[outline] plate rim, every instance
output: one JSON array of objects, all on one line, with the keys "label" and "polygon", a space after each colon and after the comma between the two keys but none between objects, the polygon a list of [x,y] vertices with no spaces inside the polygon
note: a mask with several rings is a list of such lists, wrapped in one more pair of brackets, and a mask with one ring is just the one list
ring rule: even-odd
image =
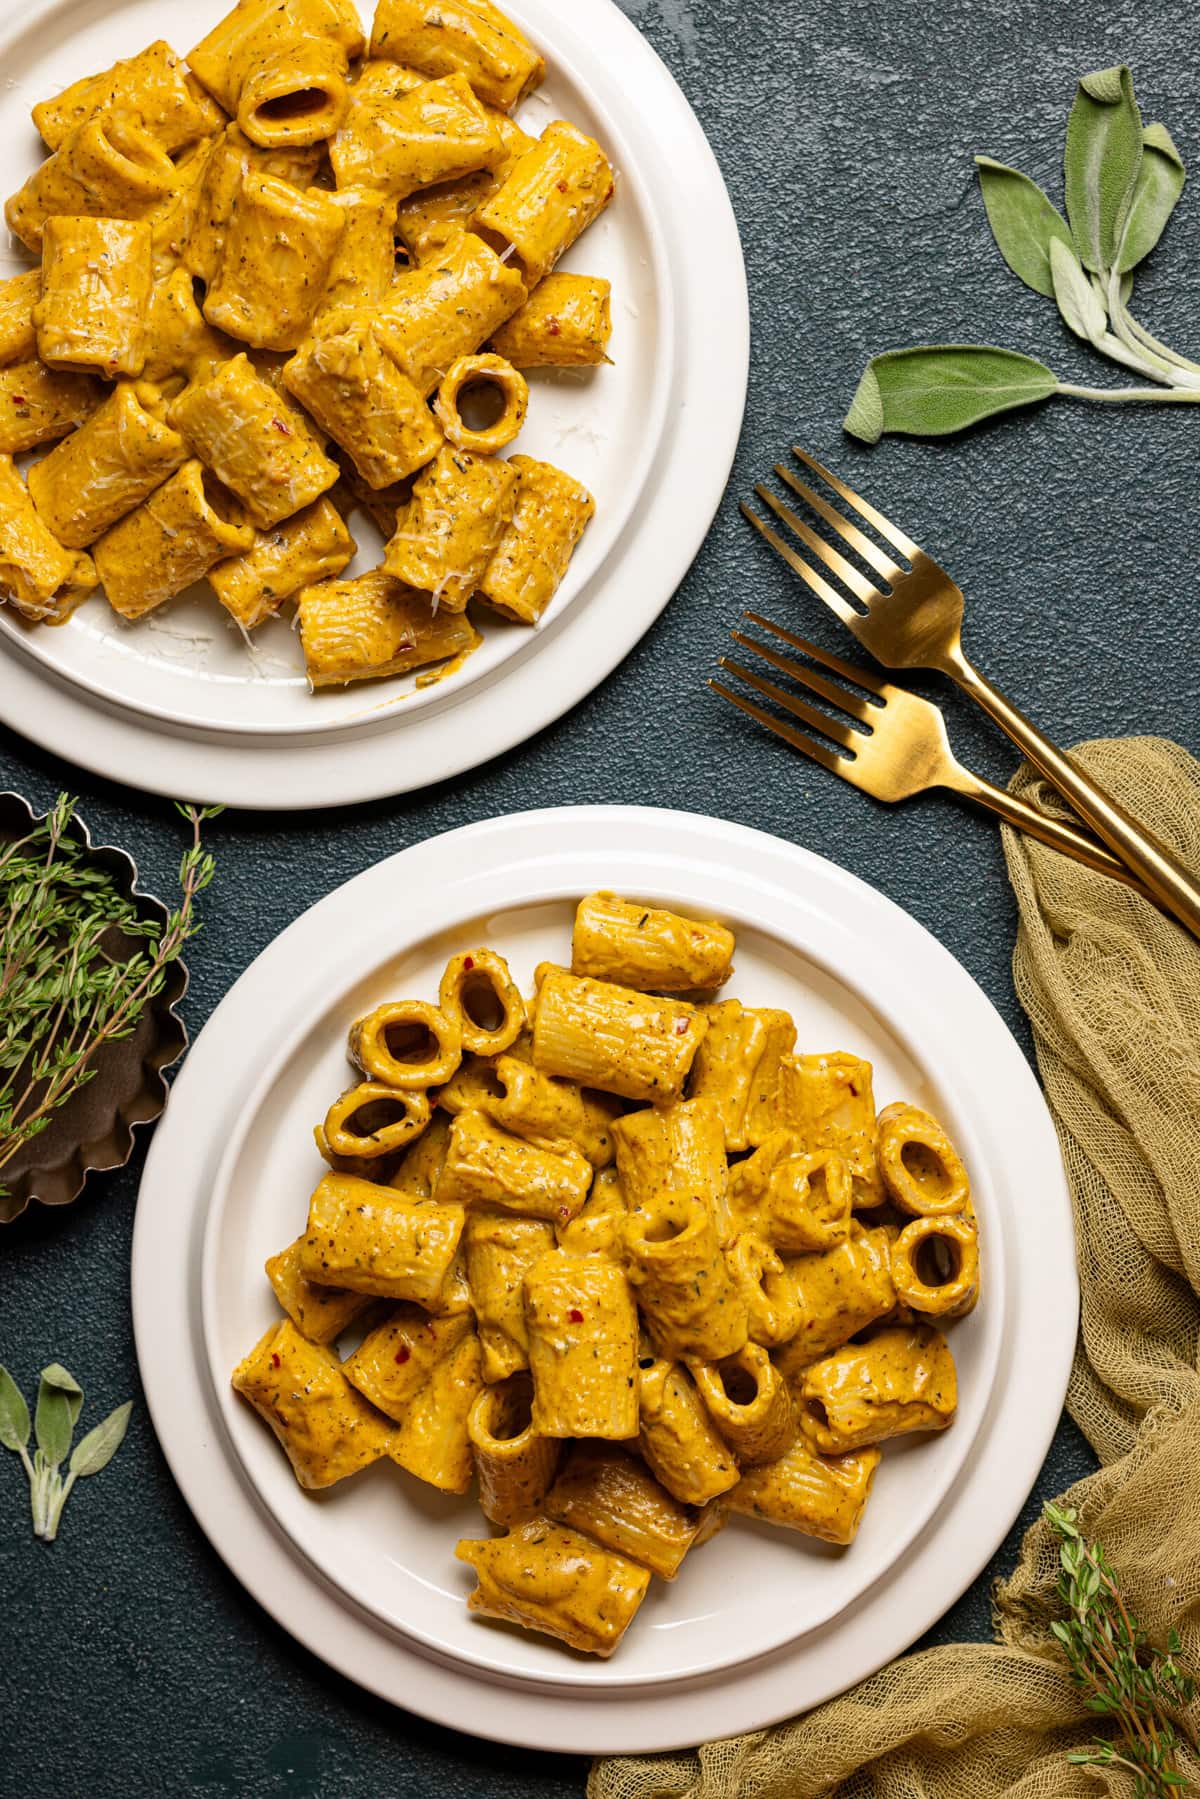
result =
[{"label": "plate rim", "polygon": [[[264,810],[305,810],[374,800],[428,787],[516,748],[579,704],[639,642],[670,601],[703,543],[724,491],[744,417],[749,369],[749,304],[743,255],[729,192],[698,120],[664,63],[612,0],[577,0],[571,17],[541,31],[551,49],[557,32],[565,62],[579,69],[601,115],[608,109],[639,149],[636,174],[664,234],[663,254],[673,270],[674,356],[656,474],[636,497],[623,530],[585,587],[509,661],[413,715],[391,704],[376,718],[366,689],[363,715],[313,733],[240,733],[156,720],[79,686],[38,662],[7,631],[0,636],[11,727],[51,752],[78,745],[84,767],[142,790]],[[0,28],[0,48],[30,28],[29,10]],[[684,215],[698,204],[706,215],[703,251]],[[63,10],[64,0],[32,0],[33,16],[46,19]],[[388,733],[397,731],[405,755],[380,755]],[[706,379],[684,392],[688,371],[704,368]],[[629,102],[620,114],[608,99],[619,87]],[[524,0],[524,5],[554,18],[546,0]],[[628,596],[616,611],[612,596]]]},{"label": "plate rim", "polygon": [[[1070,1205],[1057,1137],[1031,1068],[995,1007],[949,951],[884,895],[814,853],[734,823],[652,808],[567,807],[488,820],[424,841],[354,878],[297,919],[239,978],[201,1033],[152,1147],[139,1199],[133,1249],[134,1326],[148,1402],[168,1462],[200,1524],[241,1582],[294,1635],[357,1683],[438,1722],[512,1744],[580,1752],[648,1752],[765,1725],[843,1689],[913,1642],[964,1590],[1007,1533],[1037,1475],[1058,1420],[1074,1348],[1078,1295]],[[203,1082],[222,1086],[218,1040],[292,956],[303,958],[343,907],[349,918],[363,883],[395,879],[397,863],[429,880],[466,845],[476,864],[481,841],[535,864],[569,853],[581,857],[580,832],[591,846],[606,833],[645,866],[687,857],[697,866],[729,852],[764,886],[776,886],[802,908],[804,879],[837,893],[840,911],[889,925],[987,1037],[1029,1116],[1015,1153],[1036,1165],[1046,1228],[1036,1254],[1017,1232],[1015,1267],[1023,1259],[1028,1291],[1022,1294],[1014,1271],[1006,1306],[1006,1340],[1015,1350],[1027,1387],[1017,1445],[997,1441],[998,1403],[988,1412],[974,1456],[927,1537],[904,1566],[832,1623],[798,1643],[712,1678],[672,1683],[665,1688],[551,1689],[525,1678],[516,1684],[456,1665],[396,1637],[332,1594],[325,1581],[295,1582],[295,1556],[235,1469],[221,1465],[218,1494],[188,1476],[188,1455],[212,1476],[213,1438],[202,1431],[194,1443],[175,1417],[179,1379],[207,1387],[207,1365],[196,1314],[199,1217],[182,1240],[169,1222],[178,1199],[180,1156],[169,1145],[189,1129],[177,1091],[203,1101]],[[193,1336],[179,1334],[172,1373],[165,1374],[153,1313],[165,1288],[163,1258],[173,1258]],[[269,1590],[268,1560],[292,1571],[284,1593]],[[193,1188],[206,1186],[199,1157],[188,1161]],[[1015,1336],[1015,1314],[1027,1311],[1032,1329]],[[947,1587],[944,1561],[951,1544],[955,1571]]]}]

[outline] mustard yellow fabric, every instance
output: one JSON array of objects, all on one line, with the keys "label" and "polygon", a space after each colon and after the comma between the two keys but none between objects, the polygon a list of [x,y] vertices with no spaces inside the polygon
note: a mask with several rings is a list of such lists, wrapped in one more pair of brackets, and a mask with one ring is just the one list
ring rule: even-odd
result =
[{"label": "mustard yellow fabric", "polygon": [[[1130,1606],[1155,1641],[1177,1627],[1192,1668],[1200,1664],[1200,1232],[1200,945],[1148,901],[1007,829],[1004,842],[1020,916],[1013,975],[1034,1029],[1040,1072],[1060,1136],[1072,1191],[1083,1298],[1081,1336],[1067,1404],[1103,1464],[1067,1494],[1087,1534],[1103,1541]],[[1056,1615],[1056,1544],[1040,1521],[1026,1536],[1017,1570],[996,1592],[996,1643],[945,1646],[900,1659],[849,1693],[796,1720],[682,1755],[600,1761],[591,1772],[589,1799],[1096,1799],[1122,1799],[1131,1789],[1121,1774],[1068,1766],[1065,1753],[1091,1739],[1095,1725],[1071,1687],[1048,1628]],[[1167,842],[1193,871],[1200,871],[1200,764],[1179,747],[1153,738],[1090,743],[1076,752],[1081,763]],[[1043,784],[1023,769],[1015,789],[1057,811]],[[1189,1780],[1200,1781],[1200,1757],[1188,1752],[1180,1764]],[[1200,1698],[1182,1719],[1194,1737],[1200,1729]]]}]

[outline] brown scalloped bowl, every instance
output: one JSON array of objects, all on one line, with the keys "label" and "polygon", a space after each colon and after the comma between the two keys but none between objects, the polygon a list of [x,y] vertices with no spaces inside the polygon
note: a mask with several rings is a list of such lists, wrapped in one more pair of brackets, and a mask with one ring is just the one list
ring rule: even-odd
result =
[{"label": "brown scalloped bowl", "polygon": [[[147,1006],[129,1037],[105,1045],[98,1055],[96,1075],[54,1113],[48,1126],[21,1149],[0,1173],[0,1224],[13,1221],[34,1201],[47,1206],[62,1206],[79,1196],[89,1173],[114,1169],[127,1162],[134,1148],[133,1128],[154,1121],[165,1108],[168,1090],[163,1072],[180,1058],[188,1044],[185,1026],[174,1010],[187,989],[188,973],[181,959],[168,968],[162,990]],[[136,905],[139,917],[166,920],[169,910],[160,900],[137,889],[137,868],[128,854],[111,846],[94,847],[87,826],[76,815],[68,832]],[[40,817],[19,794],[0,792],[0,844],[24,838]]]}]

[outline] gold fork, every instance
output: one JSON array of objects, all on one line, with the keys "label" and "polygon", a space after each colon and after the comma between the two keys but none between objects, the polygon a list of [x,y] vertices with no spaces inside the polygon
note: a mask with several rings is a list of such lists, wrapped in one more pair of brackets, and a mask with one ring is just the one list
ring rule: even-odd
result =
[{"label": "gold fork", "polygon": [[1200,938],[1200,884],[1164,845],[1147,832],[1127,811],[1049,741],[969,660],[960,645],[964,595],[948,574],[891,521],[798,446],[793,453],[883,537],[910,566],[905,569],[858,526],[781,464],[775,473],[883,579],[879,587],[762,484],[755,486],[758,496],[842,585],[834,586],[748,507],[741,507],[747,519],[881,664],[893,668],[930,668],[947,675],[997,722],[1012,740],[1160,902]]},{"label": "gold fork", "polygon": [[966,768],[952,753],[942,712],[932,702],[875,676],[749,610],[742,616],[854,686],[855,693],[736,629],[730,633],[735,643],[869,729],[862,731],[828,715],[732,658],[722,656],[719,665],[830,741],[822,743],[714,679],[709,682],[714,691],[825,768],[877,799],[890,804],[939,787],[963,795],[1019,828],[1093,868],[1146,892],[1121,862],[1093,838],[1053,818]]}]

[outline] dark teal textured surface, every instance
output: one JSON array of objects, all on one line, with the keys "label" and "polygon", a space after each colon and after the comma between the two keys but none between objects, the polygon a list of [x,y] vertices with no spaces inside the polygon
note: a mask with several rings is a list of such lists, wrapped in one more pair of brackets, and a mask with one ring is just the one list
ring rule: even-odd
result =
[{"label": "dark teal textured surface", "polygon": [[[709,699],[701,687],[740,605],[751,604],[839,648],[833,628],[742,525],[733,502],[795,438],[838,466],[950,565],[969,595],[969,644],[984,667],[1060,741],[1140,730],[1172,734],[1197,749],[1196,500],[1200,419],[1182,409],[1107,411],[1061,402],[945,445],[890,441],[869,453],[843,440],[838,424],[870,351],[930,338],[996,341],[1040,356],[1066,377],[1116,385],[1120,377],[1068,338],[1049,304],[1020,287],[991,246],[969,159],[975,150],[1017,163],[1057,195],[1063,125],[1078,72],[1130,59],[1146,116],[1167,121],[1186,160],[1200,168],[1194,27],[1186,7],[1120,0],[1101,9],[1049,0],[809,0],[622,0],[688,92],[717,150],[743,231],[754,316],[749,414],[730,493],[698,561],[666,615],[596,695],[521,751],[419,796],[305,820],[227,814],[211,831],[221,870],[193,956],[187,1019],[194,1033],[236,975],[305,906],[377,859],[447,828],[499,813],[570,802],[644,802],[725,816],[800,841],[850,868],[910,910],[967,965],[1028,1048],[1009,973],[1015,914],[994,829],[947,799],[886,811],[794,758]],[[288,1799],[581,1794],[584,1763],[507,1751],[428,1726],[361,1694],[284,1636],[223,1570],[172,1484],[140,1404],[125,1448],[104,1475],[78,1489],[55,1547],[35,1545],[24,1524],[25,1483],[14,1457],[0,1455],[0,1794],[290,1795]],[[138,1389],[129,1322],[127,1265],[140,1158],[64,1214],[34,1216],[0,1235],[0,1358],[29,1390],[42,1363],[61,1357],[90,1393],[85,1422]],[[138,858],[146,884],[168,893],[180,843],[167,807],[98,782],[7,736],[0,752],[0,778],[43,804],[63,785],[80,794],[95,836],[123,843]],[[1196,354],[1200,200],[1189,192],[1138,289],[1142,315],[1158,334]],[[1005,779],[1013,759],[983,724],[949,700],[954,744],[984,771]],[[988,1634],[988,1579],[1013,1561],[1017,1533],[933,1638]],[[1025,1513],[1091,1465],[1083,1439],[1065,1422]]]}]

